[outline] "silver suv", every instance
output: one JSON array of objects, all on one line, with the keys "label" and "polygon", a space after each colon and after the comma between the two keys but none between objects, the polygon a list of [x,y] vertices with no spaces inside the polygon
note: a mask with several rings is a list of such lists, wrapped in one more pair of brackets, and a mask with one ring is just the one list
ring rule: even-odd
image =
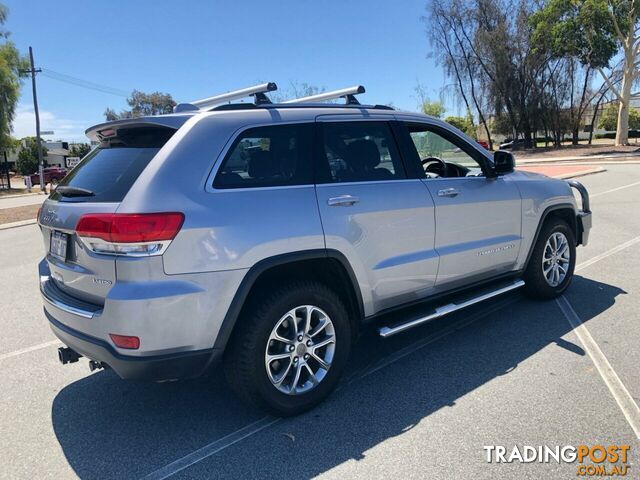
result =
[{"label": "silver suv", "polygon": [[[91,368],[112,368],[121,378],[163,381],[202,375],[223,361],[229,382],[241,398],[279,415],[292,415],[312,407],[326,397],[339,381],[358,331],[374,322],[384,338],[483,300],[523,286],[530,296],[549,299],[562,293],[570,284],[576,259],[576,246],[587,242],[591,221],[586,190],[574,182],[582,197],[580,210],[569,183],[514,169],[514,158],[507,152],[490,153],[450,125],[422,114],[398,112],[386,106],[360,105],[355,96],[365,90],[357,87],[273,105],[265,94],[276,87],[271,83],[178,106],[174,114],[114,121],[91,127],[86,134],[99,144],[61,182],[42,207],[38,217],[47,255],[38,266],[44,311],[56,336],[67,346],[58,350],[62,364],[88,357]],[[253,103],[226,103],[253,94]],[[321,102],[346,97],[346,104]],[[398,322],[381,325],[381,319],[392,317]]]}]

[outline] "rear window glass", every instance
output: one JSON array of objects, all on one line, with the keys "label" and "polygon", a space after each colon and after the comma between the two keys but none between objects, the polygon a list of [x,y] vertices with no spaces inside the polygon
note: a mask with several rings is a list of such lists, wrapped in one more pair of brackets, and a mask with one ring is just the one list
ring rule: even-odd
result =
[{"label": "rear window glass", "polygon": [[152,128],[127,128],[117,132],[117,136],[102,142],[99,147],[91,151],[60,183],[58,187],[75,187],[81,189],[89,190],[94,195],[82,196],[64,196],[55,190],[51,196],[51,200],[75,202],[121,202],[135,181],[175,130]]},{"label": "rear window glass", "polygon": [[236,140],[223,161],[214,181],[214,188],[239,188],[312,184],[311,148],[313,124],[289,124],[272,126],[251,128],[242,133]]}]

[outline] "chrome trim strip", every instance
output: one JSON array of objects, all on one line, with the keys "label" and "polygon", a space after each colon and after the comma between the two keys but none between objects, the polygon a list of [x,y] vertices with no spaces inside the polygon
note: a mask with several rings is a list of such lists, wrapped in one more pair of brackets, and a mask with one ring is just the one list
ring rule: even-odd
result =
[{"label": "chrome trim strip", "polygon": [[[108,242],[102,239],[95,237],[83,237],[78,235],[78,238],[83,246],[91,252],[98,255],[107,256],[136,257],[149,257],[162,255],[166,250],[172,241],[172,240],[145,242],[119,243],[117,242]],[[158,246],[157,250],[149,252],[119,252],[109,251],[107,248],[112,247],[124,246],[125,247],[134,245],[147,246],[147,245]],[[100,247],[105,248],[105,250],[101,250]]]},{"label": "chrome trim strip", "polygon": [[479,296],[470,299],[459,304],[449,304],[436,308],[434,313],[420,318],[409,321],[405,323],[390,327],[386,326],[378,330],[380,336],[386,338],[396,334],[438,318],[481,302],[518,288],[524,286],[525,282],[522,280],[518,280],[506,286]]},{"label": "chrome trim strip", "polygon": [[65,312],[80,316],[85,318],[92,319],[96,312],[85,310],[65,304],[56,299],[51,296],[46,292],[45,285],[51,280],[51,276],[40,276],[40,291],[44,300],[51,305]]}]

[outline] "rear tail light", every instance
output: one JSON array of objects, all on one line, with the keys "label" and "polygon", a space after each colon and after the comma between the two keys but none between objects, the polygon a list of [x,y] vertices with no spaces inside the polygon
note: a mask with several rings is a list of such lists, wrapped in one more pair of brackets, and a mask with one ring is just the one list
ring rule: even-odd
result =
[{"label": "rear tail light", "polygon": [[109,335],[111,339],[116,346],[120,348],[127,349],[138,349],[140,345],[140,341],[139,337],[133,336],[129,336],[121,335],[110,333]]},{"label": "rear tail light", "polygon": [[177,212],[167,212],[163,213],[127,214],[85,214],[79,220],[76,227],[76,233],[87,247],[97,253],[137,256],[161,255],[179,231],[184,221],[184,214]]}]

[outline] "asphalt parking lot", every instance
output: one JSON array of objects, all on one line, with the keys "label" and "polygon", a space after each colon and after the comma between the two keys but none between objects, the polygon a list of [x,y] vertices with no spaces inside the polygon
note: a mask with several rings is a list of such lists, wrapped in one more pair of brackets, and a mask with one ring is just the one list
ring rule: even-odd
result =
[{"label": "asphalt parking lot", "polygon": [[[606,165],[607,172],[580,178],[591,194],[594,225],[588,247],[578,249],[578,266],[572,286],[560,301],[534,302],[514,293],[384,341],[369,332],[358,342],[348,374],[338,391],[317,409],[293,419],[279,420],[243,406],[230,392],[219,372],[207,379],[166,384],[125,383],[108,371],[90,373],[86,360],[62,367],[57,361],[56,342],[44,318],[38,291],[36,265],[44,248],[36,225],[0,231],[0,283],[2,290],[0,317],[0,477],[5,478],[275,478],[571,478],[576,476],[576,464],[487,464],[482,446],[610,444],[631,444],[630,478],[639,478],[640,442],[633,428],[640,414],[632,409],[640,400],[640,208],[640,164]],[[611,366],[603,378],[601,355]],[[611,371],[621,383],[611,385]]]}]

